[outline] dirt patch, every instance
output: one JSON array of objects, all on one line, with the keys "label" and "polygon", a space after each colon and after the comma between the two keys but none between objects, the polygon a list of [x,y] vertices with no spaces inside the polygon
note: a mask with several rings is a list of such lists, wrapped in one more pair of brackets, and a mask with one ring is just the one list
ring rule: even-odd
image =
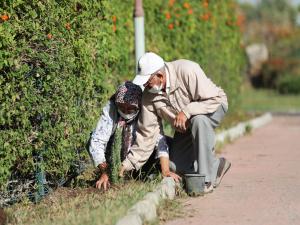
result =
[{"label": "dirt patch", "polygon": [[0,208],[0,225],[4,225],[6,222],[7,217],[6,214],[2,208]]},{"label": "dirt patch", "polygon": [[73,188],[62,187],[58,188],[53,192],[48,195],[43,199],[41,203],[46,204],[52,204],[59,201],[61,199],[74,199],[80,196],[87,196],[91,194],[103,194],[104,192],[95,188],[90,187],[88,188]]}]

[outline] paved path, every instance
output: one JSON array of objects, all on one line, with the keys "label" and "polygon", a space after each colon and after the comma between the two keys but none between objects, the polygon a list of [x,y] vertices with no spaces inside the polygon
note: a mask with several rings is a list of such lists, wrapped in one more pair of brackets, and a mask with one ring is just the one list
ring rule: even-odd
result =
[{"label": "paved path", "polygon": [[252,134],[241,138],[225,147],[222,154],[232,162],[232,167],[225,176],[221,184],[214,192],[203,197],[184,199],[184,208],[190,215],[184,218],[177,219],[173,221],[169,221],[166,225],[186,225],[190,224],[194,225],[198,224],[213,225],[282,225],[300,225],[300,117],[281,117],[274,117],[272,122],[265,126],[256,130]]}]

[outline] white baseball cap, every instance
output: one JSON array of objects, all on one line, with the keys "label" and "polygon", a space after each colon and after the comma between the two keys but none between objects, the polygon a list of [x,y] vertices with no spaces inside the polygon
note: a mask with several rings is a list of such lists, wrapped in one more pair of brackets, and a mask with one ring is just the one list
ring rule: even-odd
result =
[{"label": "white baseball cap", "polygon": [[164,61],[161,57],[156,54],[151,52],[147,52],[142,56],[141,57],[138,62],[138,73],[132,82],[137,85],[142,85],[146,83],[149,79],[153,73],[154,73],[163,67],[164,67]]}]

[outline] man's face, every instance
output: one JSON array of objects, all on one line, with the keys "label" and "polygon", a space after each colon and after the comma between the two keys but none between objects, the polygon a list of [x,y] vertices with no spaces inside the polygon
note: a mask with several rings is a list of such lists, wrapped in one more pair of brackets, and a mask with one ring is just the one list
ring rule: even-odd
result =
[{"label": "man's face", "polygon": [[152,75],[149,79],[144,85],[144,87],[150,89],[156,85],[159,86],[162,84],[163,75],[159,72],[157,73]]}]

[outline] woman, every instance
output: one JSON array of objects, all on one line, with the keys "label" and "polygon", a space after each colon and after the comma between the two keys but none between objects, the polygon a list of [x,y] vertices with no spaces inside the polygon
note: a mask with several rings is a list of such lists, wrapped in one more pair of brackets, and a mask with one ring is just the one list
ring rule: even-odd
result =
[{"label": "woman", "polygon": [[[108,174],[108,169],[109,165],[107,162],[112,150],[112,146],[114,141],[114,135],[117,129],[122,129],[121,160],[124,160],[129,150],[135,139],[135,133],[138,115],[141,107],[142,90],[139,86],[128,81],[119,86],[115,94],[110,99],[103,109],[102,114],[97,124],[96,128],[92,134],[89,149],[90,154],[96,167],[100,168],[101,175],[99,179],[96,183],[96,188],[100,189],[103,187],[106,191],[110,185],[110,182]],[[169,150],[166,137],[162,135],[160,135],[156,143],[157,157],[168,157],[168,152]]]}]

